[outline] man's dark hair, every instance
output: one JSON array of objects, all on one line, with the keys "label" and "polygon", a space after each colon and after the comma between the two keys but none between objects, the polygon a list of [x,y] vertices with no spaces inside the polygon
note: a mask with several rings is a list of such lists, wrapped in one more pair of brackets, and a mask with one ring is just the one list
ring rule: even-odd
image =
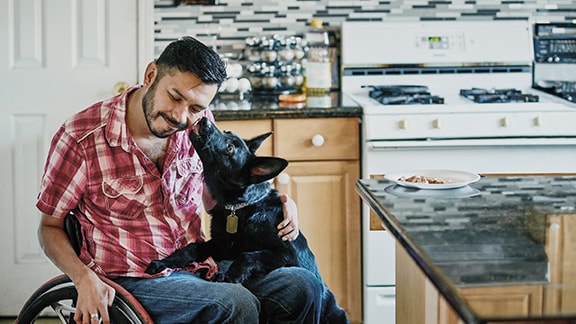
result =
[{"label": "man's dark hair", "polygon": [[220,86],[226,78],[226,69],[225,64],[217,53],[213,50],[194,38],[189,36],[185,36],[169,44],[160,55],[156,62],[158,66],[160,77],[170,72],[171,69],[176,68],[181,72],[190,72],[196,75],[203,82],[209,84],[216,84]]}]

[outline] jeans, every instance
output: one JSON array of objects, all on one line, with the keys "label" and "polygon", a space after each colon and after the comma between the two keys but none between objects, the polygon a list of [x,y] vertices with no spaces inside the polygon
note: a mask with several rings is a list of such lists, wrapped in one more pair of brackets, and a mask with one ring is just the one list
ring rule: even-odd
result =
[{"label": "jeans", "polygon": [[209,282],[192,273],[184,271],[174,273],[169,276],[149,279],[139,278],[119,278],[115,280],[132,294],[142,305],[157,324],[196,323],[318,323],[320,319],[323,286],[321,281],[309,271],[302,268],[288,267],[275,270],[257,281],[245,282],[244,286],[239,284]]}]

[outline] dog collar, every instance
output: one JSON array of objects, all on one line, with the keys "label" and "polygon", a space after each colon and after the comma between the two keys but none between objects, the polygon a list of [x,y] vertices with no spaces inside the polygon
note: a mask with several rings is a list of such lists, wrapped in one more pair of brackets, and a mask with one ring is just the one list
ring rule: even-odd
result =
[{"label": "dog collar", "polygon": [[238,218],[236,214],[236,211],[245,207],[251,204],[255,204],[264,198],[268,193],[267,192],[255,201],[250,203],[248,202],[244,202],[236,204],[226,204],[225,207],[226,210],[230,210],[231,213],[227,216],[226,223],[226,232],[230,234],[235,234],[238,229]]}]

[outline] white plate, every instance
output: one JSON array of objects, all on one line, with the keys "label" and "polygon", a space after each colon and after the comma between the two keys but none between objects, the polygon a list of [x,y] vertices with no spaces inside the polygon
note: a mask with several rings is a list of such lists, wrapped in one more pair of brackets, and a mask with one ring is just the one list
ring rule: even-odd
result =
[{"label": "white plate", "polygon": [[[413,170],[400,172],[396,173],[386,174],[385,179],[392,181],[402,186],[423,189],[450,189],[462,187],[479,180],[480,176],[477,174],[464,171],[435,169],[429,169],[425,170]],[[417,183],[398,180],[403,177],[408,178],[415,175],[435,178],[445,180],[447,183],[439,184]]]}]

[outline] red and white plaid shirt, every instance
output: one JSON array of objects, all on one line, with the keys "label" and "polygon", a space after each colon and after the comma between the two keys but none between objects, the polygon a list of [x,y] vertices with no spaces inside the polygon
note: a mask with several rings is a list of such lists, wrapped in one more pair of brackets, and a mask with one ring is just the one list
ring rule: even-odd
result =
[{"label": "red and white plaid shirt", "polygon": [[[144,271],[151,260],[162,259],[190,242],[203,241],[204,236],[201,230],[201,213],[203,186],[203,166],[188,137],[189,130],[176,133],[170,136],[162,175],[155,165],[138,147],[126,128],[125,117],[128,94],[136,90],[138,86],[106,101],[97,103],[68,119],[57,132],[52,140],[36,206],[43,213],[61,218],[75,209],[82,228],[84,240],[80,259],[97,273],[111,277],[129,276],[138,277],[149,277]],[[211,112],[207,109],[203,114],[213,120]]]}]

